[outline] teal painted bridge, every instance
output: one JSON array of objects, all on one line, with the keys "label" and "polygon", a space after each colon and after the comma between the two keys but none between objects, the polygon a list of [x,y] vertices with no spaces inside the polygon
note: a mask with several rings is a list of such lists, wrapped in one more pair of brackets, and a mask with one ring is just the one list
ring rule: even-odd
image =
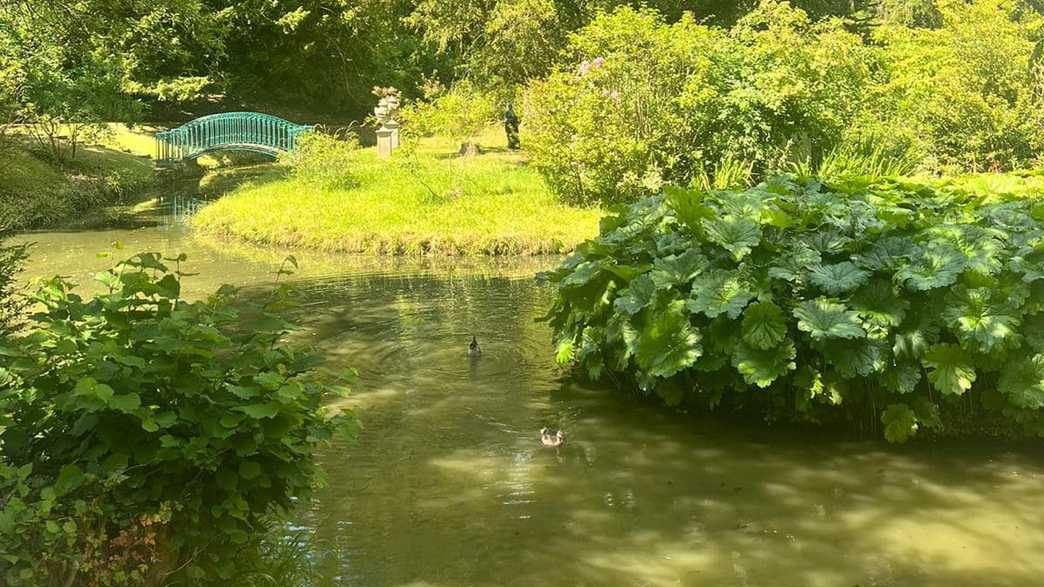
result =
[{"label": "teal painted bridge", "polygon": [[200,117],[179,127],[160,132],[155,135],[157,160],[162,163],[171,163],[183,160],[192,160],[207,153],[217,151],[247,151],[275,157],[281,152],[293,151],[300,135],[314,128],[314,126],[296,124],[275,116],[252,112],[230,112]]}]

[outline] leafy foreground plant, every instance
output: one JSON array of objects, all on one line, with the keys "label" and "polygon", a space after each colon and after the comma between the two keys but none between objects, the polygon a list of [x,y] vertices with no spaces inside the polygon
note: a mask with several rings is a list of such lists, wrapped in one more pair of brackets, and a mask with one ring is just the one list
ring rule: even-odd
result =
[{"label": "leafy foreground plant", "polygon": [[282,342],[291,327],[281,314],[294,305],[289,288],[281,286],[262,302],[249,301],[225,285],[206,301],[189,302],[179,298],[181,271],[170,271],[159,255],[145,252],[98,276],[109,291],[85,302],[59,277],[44,283],[34,297],[43,309],[32,317],[24,334],[0,342],[0,457],[0,581],[8,585],[166,584],[175,571],[194,583],[231,578],[245,571],[268,513],[289,508],[295,499],[305,496],[316,480],[315,450],[351,421],[348,414],[327,415],[321,406],[326,395],[346,390],[324,383],[316,369],[318,358]]},{"label": "leafy foreground plant", "polygon": [[28,245],[24,244],[9,245],[4,242],[6,235],[2,228],[0,228],[0,337],[13,329],[22,310],[24,305],[22,298],[17,295],[16,287],[17,283],[16,279],[28,255]]},{"label": "leafy foreground plant", "polygon": [[591,377],[628,381],[674,406],[686,402],[713,408],[720,405],[812,421],[852,419],[868,413],[881,422],[888,441],[903,442],[923,426],[942,432],[989,425],[995,433],[1044,435],[1044,205],[1010,197],[993,197],[893,183],[830,190],[816,181],[782,177],[742,192],[668,189],[603,220],[600,237],[586,243],[557,270],[544,275],[557,293],[547,320],[553,326],[559,362],[577,364]]}]

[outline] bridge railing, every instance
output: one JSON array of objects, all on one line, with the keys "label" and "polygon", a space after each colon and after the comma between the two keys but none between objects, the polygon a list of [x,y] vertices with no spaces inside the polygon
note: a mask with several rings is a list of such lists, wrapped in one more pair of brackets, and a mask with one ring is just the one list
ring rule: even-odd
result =
[{"label": "bridge railing", "polygon": [[164,162],[195,158],[207,152],[222,149],[245,150],[274,156],[279,152],[293,150],[301,134],[315,128],[310,125],[301,125],[270,115],[251,112],[229,112],[201,117],[176,128],[155,134],[157,160]]}]

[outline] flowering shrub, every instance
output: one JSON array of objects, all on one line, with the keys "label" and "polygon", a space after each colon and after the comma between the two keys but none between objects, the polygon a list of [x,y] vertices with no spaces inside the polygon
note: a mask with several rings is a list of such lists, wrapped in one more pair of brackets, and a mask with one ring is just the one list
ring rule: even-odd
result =
[{"label": "flowering shrub", "polygon": [[820,421],[868,414],[881,423],[887,440],[901,442],[923,427],[944,431],[999,420],[998,432],[1044,435],[1044,248],[1044,206],[1019,198],[942,191],[894,183],[830,190],[814,180],[800,182],[783,177],[746,191],[699,192],[670,188],[604,220],[601,236],[582,245],[560,268],[544,276],[555,288],[555,302],[547,318],[553,327],[559,361],[576,365],[591,378],[626,382],[671,404],[747,408],[772,416]]}]

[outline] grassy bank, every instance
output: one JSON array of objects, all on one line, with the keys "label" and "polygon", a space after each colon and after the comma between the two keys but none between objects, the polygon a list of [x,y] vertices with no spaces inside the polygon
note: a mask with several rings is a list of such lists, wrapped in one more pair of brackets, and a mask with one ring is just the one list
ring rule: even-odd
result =
[{"label": "grassy bank", "polygon": [[205,234],[262,244],[312,248],[327,251],[387,254],[491,254],[540,254],[565,252],[596,233],[601,211],[563,206],[555,201],[536,172],[527,166],[523,155],[503,149],[503,134],[490,131],[478,141],[486,148],[485,153],[468,159],[455,156],[459,145],[447,139],[422,139],[412,154],[401,148],[391,160],[379,159],[374,149],[362,149],[352,158],[352,187],[323,188],[278,169],[257,178],[207,207],[195,219],[195,226]]},{"label": "grassy bank", "polygon": [[148,155],[152,143],[150,135],[143,129],[132,130],[123,125],[114,125],[102,143],[83,147],[75,159],[59,164],[42,152],[26,137],[16,135],[0,153],[0,228],[17,230],[45,226],[60,222],[82,225],[105,220],[110,207],[129,204],[154,180],[153,167]]}]

